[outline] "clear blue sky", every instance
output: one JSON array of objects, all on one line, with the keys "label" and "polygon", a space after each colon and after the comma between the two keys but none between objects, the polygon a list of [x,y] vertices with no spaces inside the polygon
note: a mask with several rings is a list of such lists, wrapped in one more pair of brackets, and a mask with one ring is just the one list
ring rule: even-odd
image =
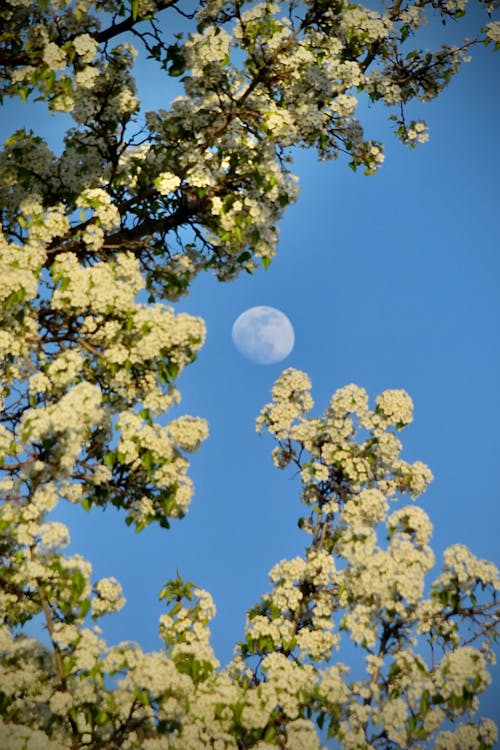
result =
[{"label": "clear blue sky", "polygon": [[[436,479],[421,501],[434,523],[433,545],[439,560],[444,547],[457,542],[465,543],[475,554],[500,563],[499,425],[500,415],[499,278],[500,178],[500,55],[480,48],[438,100],[413,110],[430,124],[430,142],[411,151],[395,141],[382,106],[364,110],[367,132],[386,143],[386,161],[377,176],[354,175],[343,162],[318,163],[313,153],[299,152],[295,161],[302,195],[282,221],[279,253],[269,270],[222,285],[206,275],[195,282],[191,294],[175,307],[206,319],[208,340],[197,361],[178,380],[183,399],[179,412],[207,417],[212,435],[191,462],[196,491],[189,515],[166,531],[150,527],[136,536],[114,510],[86,513],[73,507],[60,509],[59,515],[70,523],[73,550],[91,559],[96,577],[114,575],[122,582],[128,603],[122,612],[101,621],[108,641],[136,640],[148,649],[158,648],[157,619],[162,609],[156,597],[164,581],[179,573],[212,592],[219,612],[212,627],[215,649],[222,664],[229,660],[234,643],[243,635],[245,612],[268,587],[267,571],[279,560],[301,554],[308,537],[295,526],[300,510],[298,479],[272,467],[270,439],[256,435],[253,423],[275,380],[284,367],[297,367],[310,373],[317,410],[321,413],[334,389],[351,382],[366,387],[372,399],[384,388],[406,388],[415,402],[415,423],[402,434],[405,458],[428,462]],[[296,345],[288,359],[276,365],[256,365],[243,358],[231,343],[231,326],[244,309],[259,304],[276,306],[287,314],[295,329]],[[484,700],[483,713],[500,721],[500,671],[497,667],[494,685]],[[165,106],[165,91],[149,79],[144,90],[148,107]],[[13,125],[3,119],[2,135],[29,121],[28,110],[10,104]],[[57,139],[54,118],[31,126]],[[456,28],[465,36],[468,23]]]}]

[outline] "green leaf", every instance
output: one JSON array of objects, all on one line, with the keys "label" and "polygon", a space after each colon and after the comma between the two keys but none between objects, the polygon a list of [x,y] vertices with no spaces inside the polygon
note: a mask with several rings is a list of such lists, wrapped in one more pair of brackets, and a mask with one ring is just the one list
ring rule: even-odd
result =
[{"label": "green leaf", "polygon": [[68,277],[62,277],[59,281],[59,287],[60,291],[64,292],[68,287],[70,283],[70,278]]},{"label": "green leaf", "polygon": [[[130,317],[127,317],[122,327],[124,331],[129,332],[133,330],[134,326],[134,321],[132,316],[128,316]],[[110,313],[114,311],[114,306],[110,306]]]},{"label": "green leaf", "polygon": [[152,452],[148,450],[141,457],[141,461],[142,465],[146,471],[151,471],[154,467],[156,463]]},{"label": "green leaf", "polygon": [[179,373],[179,366],[171,362],[168,362],[163,364],[159,367],[158,374],[159,377],[163,382],[170,383],[176,378]]},{"label": "green leaf", "polygon": [[116,461],[117,456],[115,452],[114,451],[110,451],[106,453],[104,457],[103,462],[108,468],[112,469]]},{"label": "green leaf", "polygon": [[80,504],[83,509],[88,512],[90,511],[92,503],[90,499],[91,498],[86,497],[81,500]]},{"label": "green leaf", "polygon": [[3,309],[9,309],[16,306],[24,301],[26,293],[24,289],[20,288],[15,290],[10,293],[3,303]]},{"label": "green leaf", "polygon": [[408,720],[408,727],[410,731],[411,732],[412,732],[416,729],[417,725],[417,720],[415,716],[411,715]]},{"label": "green leaf", "polygon": [[150,425],[152,425],[152,421],[150,413],[150,410],[147,408],[143,408],[143,409],[139,411],[139,416],[140,416]]},{"label": "green leaf", "polygon": [[79,598],[85,588],[86,584],[86,579],[83,574],[79,571],[75,571],[72,576],[71,586],[72,590],[72,594],[77,598]]},{"label": "green leaf", "polygon": [[185,60],[180,47],[176,44],[168,46],[166,58],[168,74],[172,77],[177,77],[181,75],[185,72],[186,68]]},{"label": "green leaf", "polygon": [[64,677],[67,677],[72,671],[76,663],[76,657],[72,656],[67,656],[69,657],[64,658],[62,663],[63,669],[63,673]]},{"label": "green leaf", "polygon": [[145,706],[149,706],[150,704],[150,698],[149,693],[150,692],[145,689],[140,689],[135,692],[135,696],[140,703]]},{"label": "green leaf", "polygon": [[18,92],[20,97],[23,102],[26,102],[30,92],[30,88],[26,86],[25,86],[18,88]]},{"label": "green leaf", "polygon": [[108,716],[107,712],[100,710],[99,709],[94,719],[94,724],[98,726],[102,726],[107,722],[109,717]]},{"label": "green leaf", "polygon": [[420,705],[420,713],[424,718],[429,711],[430,703],[430,695],[429,691],[425,689],[422,694]]},{"label": "green leaf", "polygon": [[264,735],[264,742],[266,742],[273,745],[278,736],[276,727],[272,725],[271,725],[266,728]]}]

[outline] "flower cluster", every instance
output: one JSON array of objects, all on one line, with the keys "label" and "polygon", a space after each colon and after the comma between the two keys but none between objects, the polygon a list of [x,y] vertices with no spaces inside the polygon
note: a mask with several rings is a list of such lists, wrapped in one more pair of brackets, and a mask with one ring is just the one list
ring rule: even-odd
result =
[{"label": "flower cluster", "polygon": [[[494,743],[497,734],[493,722],[461,724],[454,736],[444,729],[445,721],[473,715],[478,706],[478,696],[489,684],[488,662],[493,659],[488,644],[466,645],[490,632],[498,623],[494,592],[500,589],[498,572],[493,564],[478,560],[464,545],[456,545],[445,552],[442,573],[428,581],[436,560],[429,544],[433,528],[427,513],[418,506],[400,504],[404,492],[416,499],[433,477],[423,463],[408,464],[400,456],[402,446],[396,434],[413,419],[413,403],[403,390],[387,390],[375,398],[375,408],[370,410],[366,391],[353,384],[335,391],[322,418],[305,416],[312,407],[309,378],[303,372],[288,369],[273,386],[273,401],[265,406],[256,424],[260,432],[265,426],[278,441],[273,460],[281,469],[292,462],[299,470],[306,513],[299,523],[312,539],[304,557],[284,560],[269,573],[273,588],[249,613],[246,639],[239,647],[243,659],[259,656],[263,664],[277,653],[286,655],[292,664],[331,662],[333,649],[341,649],[346,637],[364,650],[367,678],[349,681],[345,665],[318,669],[313,702],[321,724],[327,721],[331,732],[347,749],[373,745],[382,731],[396,747],[408,747],[417,741],[435,741],[439,747],[459,747],[460,738],[471,737],[471,747],[482,747],[483,737]],[[252,679],[258,680],[262,666],[258,663]],[[441,659],[437,657],[436,642],[442,650]],[[493,593],[491,600],[484,596],[485,589]]]},{"label": "flower cluster", "polygon": [[[8,0],[4,16],[12,50],[19,50],[4,67],[2,94],[26,98],[36,91],[54,112],[65,111],[74,119],[60,155],[54,154],[40,136],[20,130],[11,137],[0,157],[0,199],[3,224],[18,238],[22,201],[37,193],[44,208],[61,196],[68,225],[59,235],[53,254],[74,251],[76,241],[92,257],[104,247],[130,249],[140,258],[148,288],[173,299],[186,292],[193,277],[203,268],[211,267],[220,279],[231,279],[242,270],[251,272],[260,264],[267,265],[275,252],[278,235],[276,226],[286,206],[297,197],[296,179],[290,174],[291,146],[313,146],[324,159],[346,154],[353,169],[362,166],[368,174],[376,171],[384,161],[383,146],[365,135],[355,113],[361,92],[396,109],[397,135],[411,146],[427,140],[426,126],[420,119],[407,124],[403,112],[410,99],[429,99],[439,94],[459,66],[469,46],[479,41],[498,43],[498,21],[489,21],[479,38],[458,46],[446,45],[432,52],[408,48],[427,16],[427,6],[392,3],[381,11],[361,6],[296,8],[294,3],[260,2],[248,7],[211,0],[199,8],[197,30],[172,44],[163,40],[155,16],[156,6],[148,1],[136,2],[130,21],[152,20],[151,32],[134,27],[135,37],[143,42],[150,57],[155,58],[173,77],[182,76],[183,93],[167,108],[145,113],[146,128],[138,119],[139,103],[132,71],[137,50],[127,43],[106,46],[123,30],[118,19],[126,13],[124,7],[110,0],[103,4],[85,0],[59,3],[57,14],[51,5],[33,6],[19,0]],[[443,19],[462,15],[464,2],[439,1],[435,7]],[[179,277],[174,257],[180,255],[192,261]],[[78,207],[85,208],[83,220],[78,220]]]}]

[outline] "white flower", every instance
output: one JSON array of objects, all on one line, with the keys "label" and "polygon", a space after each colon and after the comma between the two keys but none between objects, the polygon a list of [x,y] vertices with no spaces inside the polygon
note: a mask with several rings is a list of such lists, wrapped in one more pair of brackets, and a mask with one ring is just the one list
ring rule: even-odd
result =
[{"label": "white flower", "polygon": [[43,60],[48,65],[51,70],[56,71],[64,69],[66,66],[66,55],[64,51],[53,42],[49,42],[44,49],[43,54]]},{"label": "white flower", "polygon": [[495,21],[489,23],[485,26],[483,30],[487,38],[500,45],[500,21]]},{"label": "white flower", "polygon": [[154,182],[155,186],[159,192],[163,195],[167,195],[175,190],[179,187],[180,183],[180,179],[175,175],[169,172],[163,172],[156,178]]},{"label": "white flower", "polygon": [[77,72],[75,76],[75,80],[78,85],[79,86],[85,89],[91,89],[94,85],[96,79],[98,75],[97,69],[91,66],[87,66],[82,70]]},{"label": "white flower", "polygon": [[73,41],[73,45],[77,54],[82,58],[83,62],[89,62],[94,58],[98,48],[98,44],[93,37],[86,33],[74,37]]},{"label": "white flower", "polygon": [[92,608],[94,615],[98,616],[109,613],[118,611],[125,605],[125,598],[123,597],[121,585],[114,577],[107,577],[99,580],[94,587],[97,597],[92,600]]},{"label": "white flower", "polygon": [[403,390],[387,390],[376,397],[377,410],[382,414],[385,419],[386,423],[396,425],[401,424],[405,425],[411,423],[413,419],[413,403],[411,397]]}]

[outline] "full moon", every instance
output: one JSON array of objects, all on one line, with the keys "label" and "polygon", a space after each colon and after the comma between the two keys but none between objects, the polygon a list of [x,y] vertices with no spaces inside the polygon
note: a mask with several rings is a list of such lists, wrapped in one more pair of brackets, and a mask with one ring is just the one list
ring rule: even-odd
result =
[{"label": "full moon", "polygon": [[293,348],[295,339],[293,326],[287,316],[279,310],[269,306],[257,306],[248,309],[237,318],[232,327],[232,339],[238,350],[247,358],[259,364],[271,364],[281,361],[289,355]]}]

